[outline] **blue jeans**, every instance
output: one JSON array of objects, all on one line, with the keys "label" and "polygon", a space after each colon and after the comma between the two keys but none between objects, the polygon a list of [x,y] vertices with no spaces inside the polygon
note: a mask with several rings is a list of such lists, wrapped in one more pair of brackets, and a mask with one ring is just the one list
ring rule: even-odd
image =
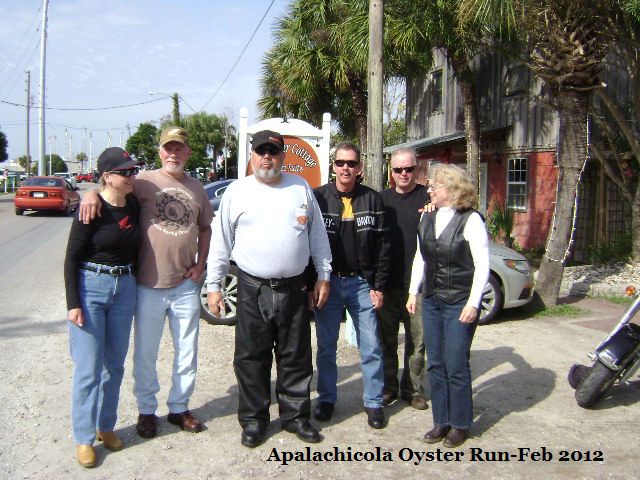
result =
[{"label": "blue jeans", "polygon": [[188,278],[173,288],[150,288],[138,284],[138,300],[134,324],[134,364],[133,368],[134,388],[139,414],[155,414],[158,406],[156,395],[160,389],[156,366],[159,348],[165,323],[167,317],[173,342],[174,356],[172,378],[172,386],[169,392],[167,403],[170,413],[180,413],[188,409],[188,403],[194,389],[197,366],[197,349],[200,315],[200,285]]},{"label": "blue jeans", "polygon": [[335,404],[337,397],[337,369],[336,356],[340,325],[345,306],[351,315],[356,332],[361,359],[361,366],[364,384],[363,400],[365,408],[382,408],[383,374],[382,349],[377,332],[377,319],[369,293],[370,288],[366,280],[358,276],[343,279],[331,274],[330,283],[330,295],[322,309],[316,310],[315,315],[316,321],[318,385],[319,401]]},{"label": "blue jeans", "polygon": [[116,423],[120,388],[124,373],[124,365],[128,349],[133,315],[136,303],[136,287],[135,278],[130,275],[112,276],[106,273],[98,273],[80,269],[79,274],[79,294],[84,320],[84,327],[79,327],[69,321],[70,351],[74,366],[72,390],[72,418],[74,442],[78,444],[91,445],[95,442],[96,429],[107,432],[113,431]]},{"label": "blue jeans", "polygon": [[453,428],[465,430],[471,426],[473,419],[473,411],[471,377],[469,362],[471,345],[477,323],[465,324],[459,321],[459,316],[466,303],[466,299],[454,304],[449,304],[433,296],[423,299],[423,311],[424,333],[427,356],[433,420],[435,426],[449,426]]}]

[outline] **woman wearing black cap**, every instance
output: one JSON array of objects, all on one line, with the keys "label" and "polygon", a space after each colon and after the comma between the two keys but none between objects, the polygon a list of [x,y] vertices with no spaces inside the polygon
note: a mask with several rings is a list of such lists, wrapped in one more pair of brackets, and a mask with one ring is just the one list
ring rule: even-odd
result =
[{"label": "woman wearing black cap", "polygon": [[72,420],[77,462],[84,467],[94,467],[96,460],[93,444],[96,438],[103,441],[106,448],[113,451],[121,450],[124,445],[114,432],[120,390],[136,301],[136,287],[133,269],[138,247],[138,203],[131,193],[137,169],[135,161],[122,148],[112,147],[106,149],[98,159],[101,188],[99,196],[102,206],[101,215],[87,226],[75,217],[70,231],[64,268],[70,337],[70,351],[75,366],[72,390]]}]

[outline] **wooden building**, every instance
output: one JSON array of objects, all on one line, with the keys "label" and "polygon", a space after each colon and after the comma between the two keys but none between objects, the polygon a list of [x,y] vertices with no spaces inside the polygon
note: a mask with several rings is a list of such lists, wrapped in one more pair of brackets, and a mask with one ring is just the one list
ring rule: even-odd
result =
[{"label": "wooden building", "polygon": [[[524,64],[513,63],[496,53],[477,57],[476,84],[481,131],[481,152],[479,198],[479,209],[484,213],[490,213],[495,204],[511,209],[514,214],[514,230],[512,235],[519,246],[526,249],[541,248],[545,245],[555,206],[557,170],[556,153],[558,134],[558,115],[548,104],[549,97],[543,82],[532,74]],[[426,77],[407,80],[406,114],[407,128],[407,142],[384,149],[387,154],[401,148],[413,148],[418,156],[419,182],[424,183],[430,162],[466,164],[466,147],[462,97],[454,75],[443,52],[439,50],[435,52],[434,68]],[[609,217],[621,218],[619,200],[616,209],[601,209],[607,197],[617,198],[614,185],[606,180],[594,161],[588,161],[581,187],[581,206],[573,255],[573,260],[586,261],[591,246],[616,232],[607,230],[606,225],[612,223]],[[628,228],[618,224],[612,230]]]}]

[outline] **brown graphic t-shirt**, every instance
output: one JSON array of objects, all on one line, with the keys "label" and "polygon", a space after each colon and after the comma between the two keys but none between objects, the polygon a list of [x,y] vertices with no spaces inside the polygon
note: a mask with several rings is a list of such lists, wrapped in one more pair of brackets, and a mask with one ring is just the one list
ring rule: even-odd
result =
[{"label": "brown graphic t-shirt", "polygon": [[140,203],[140,215],[139,219],[141,240],[138,261],[137,283],[154,288],[171,288],[181,283],[188,268],[195,264],[198,247],[197,241],[200,228],[211,224],[213,211],[202,185],[197,179],[184,175],[179,180],[159,170],[141,171],[134,184],[134,193]]}]

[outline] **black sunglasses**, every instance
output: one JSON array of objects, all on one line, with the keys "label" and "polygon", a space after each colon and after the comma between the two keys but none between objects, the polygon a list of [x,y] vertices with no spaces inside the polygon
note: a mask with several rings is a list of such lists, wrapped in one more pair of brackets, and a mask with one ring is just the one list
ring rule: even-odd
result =
[{"label": "black sunglasses", "polygon": [[397,174],[401,174],[404,170],[407,173],[411,173],[415,171],[416,166],[408,166],[406,167],[396,167],[392,168],[393,172]]},{"label": "black sunglasses", "polygon": [[106,173],[121,175],[120,176],[126,177],[130,177],[139,173],[139,168],[137,167],[133,167],[133,168],[121,170],[114,170]]},{"label": "black sunglasses", "polygon": [[356,160],[340,160],[336,159],[333,164],[338,167],[344,167],[345,163],[349,168],[356,168],[359,164],[360,162]]},{"label": "black sunglasses", "polygon": [[254,151],[259,155],[264,155],[267,153],[272,156],[279,154],[281,151],[280,149],[272,145],[261,145],[254,149]]}]

